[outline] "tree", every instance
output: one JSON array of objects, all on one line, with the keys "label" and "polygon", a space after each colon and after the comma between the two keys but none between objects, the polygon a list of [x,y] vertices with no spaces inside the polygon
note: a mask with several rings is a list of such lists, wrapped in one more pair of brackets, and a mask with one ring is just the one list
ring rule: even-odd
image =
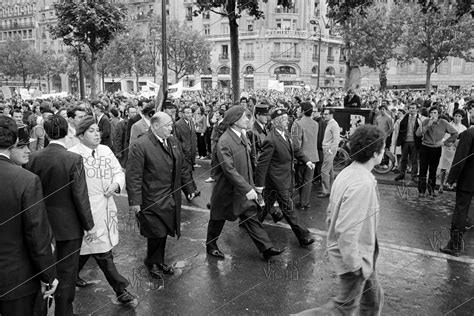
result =
[{"label": "tree", "polygon": [[351,35],[355,33],[357,17],[365,17],[367,8],[373,4],[373,0],[357,0],[351,1],[327,0],[328,11],[327,16],[336,23],[335,29],[336,33],[340,33],[342,35],[344,43],[344,55],[346,65],[345,82],[345,89],[348,89],[350,84],[350,75],[352,70],[358,68],[354,56],[356,55],[353,51],[355,44],[355,38]]},{"label": "tree", "polygon": [[399,55],[397,49],[401,43],[401,39],[403,34],[403,18],[407,13],[407,7],[403,4],[395,4],[390,8],[383,4],[378,4],[367,8],[365,14],[356,13],[354,26],[351,33],[345,35],[352,39],[353,43],[350,57],[352,61],[361,66],[366,66],[379,71],[379,77],[381,90],[386,90],[387,78],[388,64],[391,59],[399,59]]},{"label": "tree", "polygon": [[431,88],[431,74],[436,70],[439,65],[449,57],[456,57],[468,59],[472,56],[471,50],[474,45],[474,27],[473,20],[470,16],[466,14],[460,17],[456,16],[456,8],[452,8],[445,6],[439,7],[439,10],[425,10],[419,5],[415,4],[411,8],[405,18],[407,25],[404,35],[402,39],[403,45],[403,54],[405,62],[411,62],[414,58],[426,63],[426,86],[425,88],[428,93]]},{"label": "tree", "polygon": [[46,77],[48,89],[49,94],[51,90],[50,87],[51,79],[54,75],[58,75],[63,74],[66,70],[65,57],[56,55],[54,52],[50,51],[49,52],[42,54],[39,61],[38,66],[38,75]]},{"label": "tree", "polygon": [[171,22],[167,31],[168,57],[168,68],[174,72],[176,81],[178,81],[186,75],[189,74],[193,74],[198,71],[202,72],[209,67],[210,61],[210,54],[211,48],[209,42],[200,33],[189,28],[184,25],[180,25],[178,21],[171,21]]},{"label": "tree", "polygon": [[[211,12],[228,18],[229,22],[230,43],[231,57],[231,77],[234,102],[240,100],[240,66],[239,37],[238,25],[237,21],[241,16],[242,12],[246,11],[249,16],[259,19],[264,17],[263,11],[259,7],[259,0],[197,0],[196,3],[198,9],[195,12],[195,16],[203,12]],[[292,0],[278,0],[278,4],[288,8],[292,6]],[[269,0],[263,0],[265,3]]]},{"label": "tree", "polygon": [[58,20],[57,25],[50,27],[50,32],[54,38],[62,38],[65,44],[80,50],[86,46],[91,55],[91,66],[93,75],[91,79],[91,98],[95,100],[97,93],[97,85],[96,81],[97,69],[97,59],[101,51],[113,40],[114,36],[125,29],[125,24],[126,10],[124,6],[110,3],[106,1],[65,1],[54,4]]},{"label": "tree", "polygon": [[35,70],[35,65],[37,65],[39,61],[39,55],[36,51],[32,49],[28,43],[24,41],[19,37],[15,38],[9,39],[0,50],[0,71],[4,73],[5,75],[13,78],[16,77],[21,77],[25,88],[27,87],[26,83],[28,76],[33,74]]}]

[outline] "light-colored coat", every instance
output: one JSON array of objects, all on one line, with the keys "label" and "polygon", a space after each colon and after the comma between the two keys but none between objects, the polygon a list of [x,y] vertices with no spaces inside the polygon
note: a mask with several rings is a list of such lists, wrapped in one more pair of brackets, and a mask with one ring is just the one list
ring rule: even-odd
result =
[{"label": "light-colored coat", "polygon": [[308,159],[313,162],[317,162],[320,160],[319,158],[317,146],[318,134],[319,126],[317,122],[310,117],[304,116],[299,120],[295,121],[292,127],[291,134],[294,145],[295,143],[295,148],[301,148]]},{"label": "light-colored coat", "polygon": [[372,173],[354,161],[350,166],[346,167],[337,177],[332,187],[329,204],[327,209],[329,225],[327,240],[327,248],[329,259],[338,275],[359,270],[361,268],[365,279],[373,273],[376,247],[376,233],[380,207],[377,183]]},{"label": "light-colored coat", "polygon": [[93,219],[95,224],[92,230],[97,235],[97,239],[91,242],[87,242],[83,241],[80,253],[82,255],[100,253],[104,253],[112,249],[119,241],[117,209],[113,197],[105,198],[104,193],[112,183],[118,183],[122,191],[124,189],[125,181],[125,175],[119,162],[109,147],[105,145],[99,145],[95,152],[94,159],[92,156],[92,150],[81,143],[69,149],[69,151],[74,152],[82,156],[85,170],[89,197]]}]

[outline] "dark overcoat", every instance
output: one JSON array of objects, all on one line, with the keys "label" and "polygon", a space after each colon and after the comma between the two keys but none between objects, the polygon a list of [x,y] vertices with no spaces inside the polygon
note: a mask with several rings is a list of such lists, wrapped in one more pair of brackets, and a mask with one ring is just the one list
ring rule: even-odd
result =
[{"label": "dark overcoat", "polygon": [[16,165],[6,157],[0,155],[0,178],[3,184],[0,193],[0,301],[18,299],[36,293],[40,287],[40,280],[46,283],[52,282],[56,277],[55,260],[52,253],[51,244],[53,236],[46,212],[40,180],[36,175]]},{"label": "dark overcoat", "polygon": [[266,187],[267,189],[284,190],[293,190],[294,168],[294,164],[293,163],[295,158],[301,162],[306,163],[309,161],[301,149],[295,149],[288,135],[285,140],[279,132],[274,127],[264,141],[262,147],[262,151],[258,158],[256,170],[255,183],[257,187]]},{"label": "dark overcoat", "polygon": [[254,188],[252,164],[251,161],[251,149],[247,140],[247,143],[229,128],[223,134],[220,138],[217,144],[217,151],[218,165],[216,168],[216,183],[213,189],[211,200],[211,213],[210,218],[213,220],[227,220],[234,221],[248,209],[252,202],[247,200],[246,194]]},{"label": "dark overcoat", "polygon": [[162,142],[150,131],[132,143],[130,148],[126,173],[126,186],[128,194],[129,205],[141,205],[141,210],[138,215],[141,235],[148,238],[161,238],[167,235],[180,237],[181,211],[181,188],[186,195],[193,192],[191,185],[192,181],[190,171],[186,166],[180,144],[173,136],[167,139],[169,150],[163,147]]},{"label": "dark overcoat", "polygon": [[471,127],[460,134],[460,138],[448,177],[447,182],[452,183],[457,182],[456,188],[461,191],[474,193],[474,127]]},{"label": "dark overcoat", "polygon": [[183,117],[181,119],[176,122],[175,127],[173,134],[180,142],[183,149],[185,155],[185,159],[194,167],[195,162],[197,146],[197,137],[194,125],[195,124],[191,121],[189,126]]}]

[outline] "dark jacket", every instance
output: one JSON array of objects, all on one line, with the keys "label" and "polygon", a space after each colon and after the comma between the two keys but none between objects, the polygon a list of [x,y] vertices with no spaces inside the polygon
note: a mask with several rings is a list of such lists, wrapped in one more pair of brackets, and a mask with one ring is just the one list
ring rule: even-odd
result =
[{"label": "dark jacket", "polygon": [[461,124],[462,124],[467,127],[465,128],[470,128],[470,124],[472,124],[472,121],[470,119],[469,115],[470,115],[468,111],[464,110],[464,115],[462,119],[461,120]]},{"label": "dark jacket", "polygon": [[474,129],[472,126],[460,134],[460,138],[448,177],[447,182],[451,184],[457,182],[456,189],[465,192],[474,192]]},{"label": "dark jacket", "polygon": [[255,182],[257,187],[264,187],[268,189],[285,190],[293,190],[294,168],[293,160],[295,158],[302,162],[307,163],[309,160],[303,153],[301,149],[295,150],[288,135],[286,135],[286,141],[274,127],[263,142],[262,152],[258,158],[257,163]]},{"label": "dark jacket", "polygon": [[170,153],[150,130],[147,134],[137,139],[130,147],[126,173],[126,186],[130,206],[141,205],[141,210],[139,214],[140,226],[140,231],[143,236],[149,238],[161,238],[167,235],[180,237],[181,212],[181,195],[180,188],[182,187],[186,195],[193,193],[191,172],[184,162],[184,158],[180,144],[174,137],[169,137],[167,141],[171,151]]},{"label": "dark jacket", "polygon": [[51,283],[56,277],[56,271],[54,267],[55,260],[52,254],[51,244],[53,236],[45,208],[40,180],[36,175],[16,165],[6,157],[0,155],[0,178],[3,183],[0,195],[0,301],[17,299],[37,292],[40,287],[40,280],[46,283]]},{"label": "dark jacket", "polygon": [[101,140],[100,144],[106,145],[107,146],[112,149],[111,129],[111,125],[109,121],[109,118],[104,114],[98,123],[98,126],[101,133]]},{"label": "dark jacket", "polygon": [[[396,146],[403,146],[405,142],[407,134],[408,128],[408,124],[409,114],[406,114],[400,122],[399,129],[398,137],[396,141]],[[419,114],[417,114],[413,131],[414,137],[415,146],[416,148],[420,148],[422,140],[422,137],[416,136],[416,132],[419,126],[419,121],[421,118]]]},{"label": "dark jacket", "polygon": [[197,136],[195,130],[194,125],[192,121],[190,122],[190,126],[186,123],[185,119],[181,118],[181,119],[177,121],[175,125],[174,136],[180,141],[183,151],[185,155],[185,159],[193,166],[195,162],[196,153],[197,147]]},{"label": "dark jacket", "polygon": [[40,177],[45,198],[45,204],[55,239],[59,241],[73,240],[82,238],[85,231],[92,229],[94,224],[89,201],[84,166],[80,155],[67,151],[63,146],[53,143],[41,151],[31,154],[29,161],[26,168]]},{"label": "dark jacket", "polygon": [[357,95],[352,95],[354,96],[350,99],[349,100],[349,95],[346,95],[343,100],[343,105],[344,107],[348,107],[361,108],[361,101],[359,96]]},{"label": "dark jacket", "polygon": [[249,202],[246,197],[247,193],[254,188],[251,158],[251,148],[249,143],[245,144],[242,138],[238,137],[231,129],[227,129],[218,141],[217,148],[218,165],[216,168],[216,184],[213,189],[211,197],[211,219],[216,220],[228,220],[232,221],[236,219],[248,209]]}]

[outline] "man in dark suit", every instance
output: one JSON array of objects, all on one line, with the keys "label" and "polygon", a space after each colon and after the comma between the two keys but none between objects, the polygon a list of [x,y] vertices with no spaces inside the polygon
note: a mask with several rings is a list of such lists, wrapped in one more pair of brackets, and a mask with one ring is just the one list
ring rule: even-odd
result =
[{"label": "man in dark suit", "polygon": [[359,96],[355,94],[354,90],[353,89],[349,89],[347,92],[347,94],[344,98],[343,102],[343,106],[346,107],[361,108],[361,101]]},{"label": "man in dark suit", "polygon": [[165,248],[167,236],[180,236],[181,212],[181,196],[180,187],[184,191],[188,199],[192,199],[194,196],[190,171],[187,164],[185,164],[180,142],[171,136],[173,122],[170,116],[163,112],[157,112],[152,118],[149,132],[135,141],[130,148],[126,174],[126,185],[130,208],[136,214],[140,228],[141,235],[147,238],[147,255],[144,263],[153,277],[160,278],[162,274],[174,274],[173,268],[164,263]]},{"label": "man in dark suit", "polygon": [[140,120],[134,124],[133,125],[130,132],[130,144],[131,144],[146,133],[149,128],[150,124],[150,120],[151,118],[155,113],[154,105],[152,104],[148,104],[142,109],[141,116],[141,120]]},{"label": "man in dark suit", "polygon": [[93,228],[94,224],[89,201],[85,173],[81,156],[66,150],[65,139],[68,132],[68,124],[65,118],[58,115],[52,115],[44,123],[45,132],[51,141],[46,148],[31,155],[26,168],[40,177],[43,189],[48,216],[56,243],[56,255],[58,276],[60,283],[55,299],[55,316],[68,316],[73,314],[72,305],[75,294],[75,284],[78,271],[79,257],[84,231],[87,231],[86,240],[92,240],[95,236],[88,232]]},{"label": "man in dark suit", "polygon": [[[55,291],[58,284],[51,245],[53,236],[44,205],[41,184],[37,176],[15,164],[10,158],[11,150],[17,142],[17,127],[13,119],[0,114],[0,178],[8,185],[3,185],[0,191],[0,249],[0,316],[34,315],[35,298],[41,289],[45,297],[52,295]],[[46,292],[47,286],[52,287]]]},{"label": "man in dark suit", "polygon": [[213,189],[210,208],[211,211],[207,234],[206,250],[209,255],[219,258],[224,258],[224,253],[218,249],[217,242],[226,220],[234,221],[239,217],[242,224],[253,241],[266,260],[273,256],[280,254],[283,250],[274,248],[272,243],[262,225],[257,219],[257,205],[256,201],[258,197],[254,187],[251,157],[251,148],[245,133],[249,123],[248,114],[243,106],[232,106],[225,114],[223,124],[228,127],[218,141],[217,148],[218,164],[216,170],[216,184]]},{"label": "man in dark suit", "polygon": [[[190,170],[193,171],[195,166],[195,162],[197,146],[197,136],[195,130],[194,124],[192,120],[192,111],[189,106],[185,106],[182,111],[183,115],[181,119],[176,122],[175,126],[174,135],[178,140],[181,144],[185,159],[185,163]],[[200,194],[195,183],[192,178],[191,183],[194,188],[195,197],[200,195]]]},{"label": "man in dark suit", "polygon": [[265,206],[260,218],[261,222],[265,218],[271,207],[277,201],[285,219],[291,227],[301,245],[306,246],[313,243],[314,239],[310,238],[310,233],[308,229],[299,224],[293,205],[294,173],[293,161],[295,158],[303,162],[309,168],[314,168],[314,164],[305,156],[301,148],[295,150],[287,133],[288,123],[288,117],[286,109],[277,109],[271,115],[273,128],[264,141],[262,148],[262,152],[258,159],[255,180],[258,193],[262,193],[265,201]]},{"label": "man in dark suit", "polygon": [[419,114],[417,114],[417,104],[412,102],[409,106],[409,111],[400,122],[398,137],[396,141],[396,146],[401,146],[402,154],[400,165],[400,174],[393,180],[397,181],[405,179],[405,173],[407,168],[408,158],[410,155],[411,171],[411,178],[415,180],[418,172],[418,151],[421,147],[422,137],[417,136],[416,132],[421,123],[421,118]]},{"label": "man in dark suit", "polygon": [[98,123],[99,128],[101,132],[101,144],[105,145],[112,149],[113,149],[112,145],[111,132],[111,125],[109,121],[109,117],[105,114],[106,108],[105,104],[100,100],[96,100],[91,103],[94,111],[95,118]]},{"label": "man in dark suit", "polygon": [[[465,230],[470,206],[474,192],[474,128],[472,127],[461,133],[458,144],[447,181],[448,187],[452,188],[456,181],[456,203],[451,223],[450,240],[445,248],[439,250],[443,252],[455,256],[459,256],[463,251],[464,246],[463,237]],[[474,120],[474,108],[470,108],[470,121]]]},{"label": "man in dark suit", "polygon": [[267,123],[268,123],[268,104],[258,104],[255,108],[255,120],[251,130],[248,134],[251,142],[255,149],[257,156],[261,151],[262,144],[268,133]]},{"label": "man in dark suit", "polygon": [[463,110],[464,110],[466,115],[464,115],[460,123],[467,127],[465,128],[470,128],[470,126],[474,124],[472,117],[470,117],[470,111],[474,106],[474,101],[470,101],[464,106]]}]

